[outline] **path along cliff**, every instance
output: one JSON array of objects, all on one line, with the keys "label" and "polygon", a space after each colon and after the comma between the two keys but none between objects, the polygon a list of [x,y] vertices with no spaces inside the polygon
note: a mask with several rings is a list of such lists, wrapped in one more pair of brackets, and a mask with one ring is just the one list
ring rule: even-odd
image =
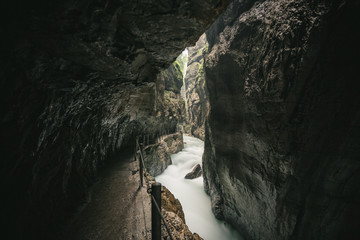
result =
[{"label": "path along cliff", "polygon": [[[124,156],[124,161],[118,161],[111,166],[103,170],[102,174],[92,188],[91,194],[88,203],[78,210],[78,213],[66,228],[59,238],[65,240],[72,240],[119,239],[134,240],[151,239],[151,207],[150,196],[148,192],[148,188],[156,180],[146,172],[143,177],[144,184],[140,188],[139,151],[136,158],[131,152]],[[173,239],[184,240],[203,240],[198,234],[192,234],[185,223],[185,219],[181,204],[173,195],[170,191],[163,187],[162,192],[162,213],[167,223]],[[162,236],[166,237],[169,235],[162,224]],[[182,138],[174,142],[169,146],[175,146],[175,142],[179,145],[182,145]],[[171,139],[174,134],[168,136],[164,136],[163,139]],[[171,148],[167,149],[171,152],[175,149]],[[152,165],[151,167],[158,168]]]}]

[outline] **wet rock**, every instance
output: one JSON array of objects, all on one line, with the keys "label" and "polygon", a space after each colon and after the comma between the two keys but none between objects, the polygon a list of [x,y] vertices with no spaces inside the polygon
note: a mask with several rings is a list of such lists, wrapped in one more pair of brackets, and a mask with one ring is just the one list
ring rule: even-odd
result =
[{"label": "wet rock", "polygon": [[360,232],[357,217],[360,212],[360,194],[358,186],[360,182],[360,161],[359,94],[355,87],[358,73],[359,59],[355,52],[359,52],[359,30],[354,20],[360,5],[349,1],[344,2],[294,1],[269,1],[256,2],[248,11],[240,12],[230,25],[223,28],[214,41],[205,62],[205,70],[211,110],[206,127],[205,149],[203,163],[204,186],[211,197],[215,214],[237,228],[246,239],[274,240],[279,239],[355,239],[360,237]]},{"label": "wet rock", "polygon": [[204,57],[207,52],[208,48],[208,44],[206,40],[206,36],[204,33],[199,39],[194,47],[188,47],[188,62],[186,74],[185,79],[184,77],[186,95],[187,107],[187,125],[185,129],[186,133],[191,134],[191,135],[204,140],[205,134],[205,121],[208,115],[209,111],[209,103],[207,94],[205,77],[204,66]]},{"label": "wet rock", "polygon": [[168,71],[164,72],[165,90],[171,91],[179,94],[182,86],[183,84],[183,73],[181,69],[181,67],[178,61],[176,61],[169,67]]},{"label": "wet rock", "polygon": [[163,136],[158,139],[159,143],[149,145],[143,148],[144,160],[145,166],[148,172],[154,177],[160,174],[172,163],[170,155],[178,152],[183,149],[183,140],[182,133],[177,133]]},{"label": "wet rock", "polygon": [[185,179],[194,179],[200,177],[202,174],[202,170],[200,164],[196,164],[198,165],[194,166],[192,170],[187,175],[186,173]]},{"label": "wet rock", "polygon": [[174,154],[180,151],[184,148],[183,138],[183,134],[180,132],[178,132],[176,133],[164,136],[161,138],[161,142],[163,142],[165,147],[166,147],[166,151],[170,154]]},{"label": "wet rock", "polygon": [[[185,104],[181,96],[180,91],[183,84],[183,61],[179,56],[176,61],[171,64],[169,68],[161,72],[158,76],[156,82],[156,103],[155,107],[157,112],[157,115],[166,119],[167,121],[176,122],[177,125],[182,124],[185,119]],[[166,127],[162,131],[169,131]]]},{"label": "wet rock", "polygon": [[185,223],[185,219],[184,214],[182,207],[182,206],[179,200],[175,198],[173,194],[164,186],[162,186],[162,210],[164,210],[166,212],[172,212],[176,214],[181,220],[184,224]]},{"label": "wet rock", "polygon": [[[168,224],[170,232],[173,238],[173,239],[184,240],[203,240],[199,235],[195,233],[193,234],[188,228],[185,222],[184,214],[180,202],[174,196],[167,188],[163,186],[162,199],[162,213],[165,219]],[[162,234],[167,240],[168,234],[164,226],[162,226]]]},{"label": "wet rock", "polygon": [[156,143],[158,144],[154,144],[146,146],[143,151],[144,156],[144,160],[145,166],[147,170],[152,176],[156,176],[162,173],[172,162],[169,154],[168,154],[164,145],[160,143]]},{"label": "wet rock", "polygon": [[165,119],[166,117],[167,121],[175,122],[179,124],[183,123],[185,119],[185,104],[180,94],[172,92],[173,91],[165,91],[164,94],[163,112],[162,110]]}]

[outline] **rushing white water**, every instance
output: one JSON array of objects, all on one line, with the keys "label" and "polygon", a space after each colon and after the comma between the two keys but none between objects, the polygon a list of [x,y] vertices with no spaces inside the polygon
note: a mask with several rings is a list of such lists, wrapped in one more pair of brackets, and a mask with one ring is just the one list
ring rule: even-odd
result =
[{"label": "rushing white water", "polygon": [[238,233],[228,226],[222,221],[217,220],[214,216],[211,210],[211,204],[209,196],[205,193],[203,185],[203,177],[201,177],[191,180],[183,178],[187,173],[191,171],[194,166],[202,163],[202,156],[204,148],[204,142],[194,137],[184,136],[184,149],[180,152],[171,156],[172,160],[172,164],[160,175],[156,177],[156,181],[160,182],[169,189],[182,204],[185,215],[186,222],[190,230],[197,233],[205,240],[237,240],[242,239]]}]

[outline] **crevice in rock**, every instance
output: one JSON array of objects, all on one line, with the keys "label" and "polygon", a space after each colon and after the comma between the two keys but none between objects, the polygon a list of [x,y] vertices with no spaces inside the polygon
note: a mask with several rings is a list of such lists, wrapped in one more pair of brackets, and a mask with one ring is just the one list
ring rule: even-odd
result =
[{"label": "crevice in rock", "polygon": [[205,122],[207,118],[210,108],[207,93],[205,76],[204,67],[204,63],[205,55],[208,49],[208,43],[206,39],[206,34],[204,33],[197,42],[195,46],[187,48],[188,54],[187,70],[184,79],[186,99],[186,122],[184,131],[188,134],[204,140],[205,136]]},{"label": "crevice in rock", "polygon": [[[203,158],[203,171],[205,191],[211,196],[215,215],[237,228],[247,240],[263,239],[350,239],[360,236],[357,218],[360,214],[359,169],[360,103],[356,79],[359,66],[359,5],[356,1],[254,0],[220,0],[156,1],[151,0],[129,1],[64,1],[59,2],[35,1],[2,2],[0,58],[1,165],[0,176],[2,224],[4,239],[53,239],[61,229],[75,215],[76,209],[89,199],[89,190],[102,171],[127,160],[128,153],[135,151],[135,140],[139,139],[148,153],[147,161],[155,176],[168,165],[168,148],[180,148],[168,142],[180,138],[179,131],[205,140],[205,152]],[[185,59],[177,56],[186,48],[188,53],[185,72]]]}]

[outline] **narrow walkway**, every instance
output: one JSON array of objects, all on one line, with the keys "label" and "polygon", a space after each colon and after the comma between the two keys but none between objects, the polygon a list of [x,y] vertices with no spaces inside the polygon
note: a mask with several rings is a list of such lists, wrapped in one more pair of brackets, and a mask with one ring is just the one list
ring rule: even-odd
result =
[{"label": "narrow walkway", "polygon": [[[104,170],[102,175],[93,187],[91,200],[79,214],[68,231],[68,235],[67,239],[79,240],[114,239],[128,240],[132,239],[136,240],[151,239],[151,228],[150,199],[146,191],[146,186],[138,190],[139,184],[139,178],[138,163],[133,156],[129,156],[126,161],[116,163]],[[144,220],[144,210],[145,213],[146,225]],[[147,231],[145,232],[145,224]]]}]

